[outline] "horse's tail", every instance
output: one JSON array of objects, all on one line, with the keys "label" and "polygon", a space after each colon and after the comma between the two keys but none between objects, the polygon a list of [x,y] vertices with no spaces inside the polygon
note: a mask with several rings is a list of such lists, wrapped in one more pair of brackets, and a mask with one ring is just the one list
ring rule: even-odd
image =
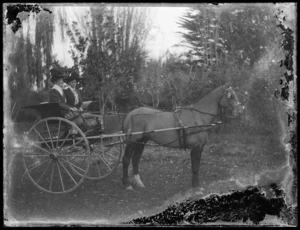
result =
[{"label": "horse's tail", "polygon": [[123,133],[127,133],[131,131],[132,122],[132,118],[130,117],[132,117],[131,113],[132,112],[128,113],[122,123],[122,129]]}]

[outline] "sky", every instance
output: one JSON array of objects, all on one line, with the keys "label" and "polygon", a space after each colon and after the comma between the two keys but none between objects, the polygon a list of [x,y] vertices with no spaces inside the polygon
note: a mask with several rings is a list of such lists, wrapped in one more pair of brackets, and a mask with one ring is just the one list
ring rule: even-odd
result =
[{"label": "sky", "polygon": [[[183,50],[179,48],[174,48],[173,46],[181,41],[180,35],[176,34],[180,29],[177,23],[180,17],[185,13],[188,8],[186,7],[149,7],[152,23],[152,28],[149,34],[148,40],[146,44],[146,49],[148,52],[150,58],[156,59],[162,56],[168,50],[172,52],[180,52]],[[61,41],[60,31],[56,31],[54,35],[54,54],[57,60],[60,60],[60,64],[68,66],[72,66],[73,62],[69,53],[68,54],[68,50],[70,50],[69,45],[63,44]],[[87,7],[77,7],[69,6],[67,10],[68,14],[68,20],[76,20],[76,11],[78,15],[79,14],[86,11]]]},{"label": "sky", "polygon": [[179,21],[180,17],[184,15],[188,8],[186,7],[150,7],[151,11],[153,11],[153,28],[150,32],[150,37],[148,41],[148,46],[147,48],[151,57],[157,58],[164,54],[167,50],[176,52],[180,52],[181,50],[177,48],[177,49],[172,46],[179,43],[182,39],[178,32],[182,30],[177,23]]}]

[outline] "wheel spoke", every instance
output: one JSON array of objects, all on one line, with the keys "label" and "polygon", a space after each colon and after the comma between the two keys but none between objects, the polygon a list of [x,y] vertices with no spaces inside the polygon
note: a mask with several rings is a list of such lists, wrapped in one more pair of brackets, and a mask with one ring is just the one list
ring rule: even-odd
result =
[{"label": "wheel spoke", "polygon": [[61,152],[61,147],[59,151],[60,155],[63,155],[61,154],[69,150],[70,148],[75,147],[75,146],[85,140],[83,139],[79,140],[81,141],[74,143],[76,144],[72,143],[74,144],[67,147],[67,148],[62,151]]},{"label": "wheel spoke", "polygon": [[76,181],[65,167],[59,160],[58,162],[63,168],[73,181],[75,184],[76,186],[78,183]]},{"label": "wheel spoke", "polygon": [[92,165],[96,165],[98,173],[98,174],[101,178],[101,174],[100,169],[98,163],[98,161],[95,155],[96,154],[92,154],[92,158],[95,158],[91,160],[91,162],[95,162],[96,163]]},{"label": "wheel spoke", "polygon": [[68,134],[61,145],[58,149],[60,150],[63,146],[65,142],[68,138],[71,133],[71,130],[69,130]]},{"label": "wheel spoke", "polygon": [[[67,159],[73,161],[77,158],[79,157],[83,157],[86,158],[86,155],[85,154],[81,155],[83,154],[79,155],[75,155],[71,154],[73,155],[63,155],[63,157],[67,157]],[[86,151],[81,152],[83,153]]]},{"label": "wheel spoke", "polygon": [[60,168],[58,163],[56,161],[57,165],[59,174],[62,187],[64,193],[65,190],[63,181]]},{"label": "wheel spoke", "polygon": [[72,166],[73,167],[77,168],[82,171],[85,172],[85,170],[74,164],[70,162],[63,159],[61,159],[61,160],[66,162]]},{"label": "wheel spoke", "polygon": [[[76,147],[72,145],[72,146],[69,146],[64,149],[63,148],[60,152],[59,150],[59,155],[61,156],[65,156],[67,154],[71,154],[75,153],[75,154],[77,153],[86,151],[87,150],[83,147],[80,149],[78,149],[79,148],[82,146],[77,146],[77,148],[76,150],[74,147]],[[73,149],[71,148],[73,147]],[[78,143],[79,145],[79,142]]]},{"label": "wheel spoke", "polygon": [[59,136],[60,132],[61,124],[61,120],[59,120],[59,123],[57,137],[56,148],[58,148],[58,142],[60,135]]},{"label": "wheel spoke", "polygon": [[[43,157],[48,157],[48,155],[42,154],[41,155],[35,154],[31,153],[33,154],[26,154],[26,157],[32,156]],[[49,152],[49,154],[50,154],[50,153]]]},{"label": "wheel spoke", "polygon": [[[34,146],[45,152],[49,154],[52,154],[49,152],[45,149],[39,146],[34,143],[33,144]],[[47,156],[46,154],[45,156]]]},{"label": "wheel spoke", "polygon": [[104,158],[99,154],[98,153],[99,157],[109,169],[110,170],[112,170],[110,167],[106,162]]},{"label": "wheel spoke", "polygon": [[49,158],[41,162],[36,165],[32,165],[35,167],[30,168],[29,166],[28,171],[30,171],[38,167],[46,162],[50,160]]},{"label": "wheel spoke", "polygon": [[52,149],[54,149],[54,143],[53,145],[52,135],[51,135],[48,123],[48,121],[45,121],[46,123],[47,130],[51,141]]},{"label": "wheel spoke", "polygon": [[78,157],[86,157],[86,155],[62,155],[65,157],[75,157],[73,158],[72,159],[72,160]]},{"label": "wheel spoke", "polygon": [[[54,168],[54,164],[52,164],[52,169],[51,176],[50,180],[49,191],[52,191],[52,186],[53,176]],[[52,163],[53,163],[53,162],[52,161]]]},{"label": "wheel spoke", "polygon": [[35,131],[44,142],[47,146],[49,149],[50,151],[51,149],[45,140],[41,135],[35,128],[36,127],[33,128]]},{"label": "wheel spoke", "polygon": [[[101,176],[101,174],[99,166],[97,162],[97,159],[96,162],[97,171],[98,171],[100,178]],[[94,157],[96,158],[95,155]]]},{"label": "wheel spoke", "polygon": [[112,155],[106,152],[107,153],[105,153],[102,155],[106,154],[112,157],[113,157],[113,158],[118,160],[118,157]]},{"label": "wheel spoke", "polygon": [[100,150],[95,153],[100,156],[98,157],[101,158],[102,161],[104,161],[109,164],[113,164],[113,163],[109,161],[105,158],[105,154],[107,154],[116,159],[117,161],[118,159],[118,158],[114,156],[107,153],[107,150],[104,154],[103,152],[105,151],[100,151]]},{"label": "wheel spoke", "polygon": [[51,165],[53,164],[53,161],[51,161],[46,168],[41,176],[37,181],[37,185],[39,183],[41,179],[44,175],[50,166]]}]

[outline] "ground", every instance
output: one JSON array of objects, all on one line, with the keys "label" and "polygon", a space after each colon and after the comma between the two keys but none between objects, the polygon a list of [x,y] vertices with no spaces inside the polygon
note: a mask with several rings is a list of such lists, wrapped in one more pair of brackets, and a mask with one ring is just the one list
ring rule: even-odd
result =
[{"label": "ground", "polygon": [[89,221],[88,223],[119,223],[143,216],[148,216],[162,211],[170,204],[181,201],[192,195],[196,197],[203,197],[212,193],[224,193],[245,188],[248,185],[265,185],[271,182],[282,183],[286,162],[287,162],[286,153],[279,142],[265,135],[238,136],[229,133],[225,135],[213,135],[205,147],[202,155],[199,175],[200,179],[200,187],[195,190],[191,190],[191,167],[189,151],[159,147],[146,147],[140,163],[140,176],[146,188],[129,191],[123,189],[121,181],[122,173],[122,164],[120,164],[115,172],[103,180],[85,180],[74,192],[58,195],[43,192],[37,189],[26,176],[22,179],[24,168],[22,164],[21,148],[12,150],[10,156],[14,155],[12,167],[7,171],[10,176],[8,187],[6,217],[10,224],[24,224],[28,221],[41,221],[45,223],[50,221],[61,222],[71,221],[71,223]]}]

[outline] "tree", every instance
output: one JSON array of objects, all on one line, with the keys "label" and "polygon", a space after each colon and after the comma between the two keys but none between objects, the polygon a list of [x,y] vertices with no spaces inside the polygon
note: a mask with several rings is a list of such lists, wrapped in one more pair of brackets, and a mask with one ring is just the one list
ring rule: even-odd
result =
[{"label": "tree", "polygon": [[278,31],[276,29],[276,21],[274,11],[270,6],[265,4],[253,5],[241,5],[237,4],[232,6],[229,10],[222,11],[220,15],[220,35],[224,40],[230,57],[234,59],[239,66],[244,67],[246,63],[251,67],[259,60],[268,48],[268,44],[272,43],[278,35]]},{"label": "tree", "polygon": [[187,31],[185,32],[179,32],[185,40],[182,45],[186,46],[190,49],[187,55],[191,65],[196,65],[204,68],[210,70],[214,67],[218,66],[220,60],[220,56],[226,54],[227,51],[224,45],[224,40],[220,37],[219,33],[220,27],[220,20],[215,8],[209,5],[203,5],[201,6],[193,7],[189,10],[185,16],[181,18],[179,25]]},{"label": "tree", "polygon": [[[130,8],[125,8],[119,12],[112,8],[92,7],[90,17],[90,34],[84,35],[77,30],[77,23],[74,21],[72,26],[73,30],[69,30],[68,32],[74,47],[71,51],[74,62],[82,71],[82,74],[85,81],[86,88],[85,95],[91,98],[98,98],[102,114],[105,109],[116,110],[118,102],[117,98],[124,98],[131,99],[133,90],[133,83],[138,79],[141,67],[144,63],[145,54],[142,45],[143,36],[136,31],[143,26],[135,26],[135,10]],[[106,108],[109,103],[112,108]],[[124,101],[118,104],[126,104]]]},{"label": "tree", "polygon": [[161,101],[162,93],[165,88],[166,81],[165,80],[162,67],[159,63],[158,61],[153,61],[153,60],[147,63],[147,66],[143,67],[143,71],[141,71],[140,78],[137,82],[133,83],[134,87],[134,90],[139,101],[142,105],[149,105],[156,108],[158,107]]},{"label": "tree", "polygon": [[[16,35],[12,38],[13,48],[9,57],[9,61],[12,67],[11,73],[9,77],[11,97],[13,102],[24,99],[24,95],[28,94],[29,91],[40,90],[44,87],[44,75],[47,75],[47,70],[49,69],[52,62],[53,28],[53,17],[47,12],[40,12],[38,15],[29,17],[21,16],[20,17],[24,26],[18,33],[21,35]],[[36,26],[34,30],[32,29],[31,24],[36,20]]]},{"label": "tree", "polygon": [[[48,72],[53,61],[53,57],[52,50],[53,44],[54,22],[54,15],[47,12],[40,12],[36,17],[35,41],[34,51],[35,69],[36,84],[38,89],[42,89],[46,83],[45,87],[48,89],[48,82],[47,80],[44,82],[44,74],[48,80],[49,76]],[[54,11],[54,8],[48,8],[53,11]]]}]

